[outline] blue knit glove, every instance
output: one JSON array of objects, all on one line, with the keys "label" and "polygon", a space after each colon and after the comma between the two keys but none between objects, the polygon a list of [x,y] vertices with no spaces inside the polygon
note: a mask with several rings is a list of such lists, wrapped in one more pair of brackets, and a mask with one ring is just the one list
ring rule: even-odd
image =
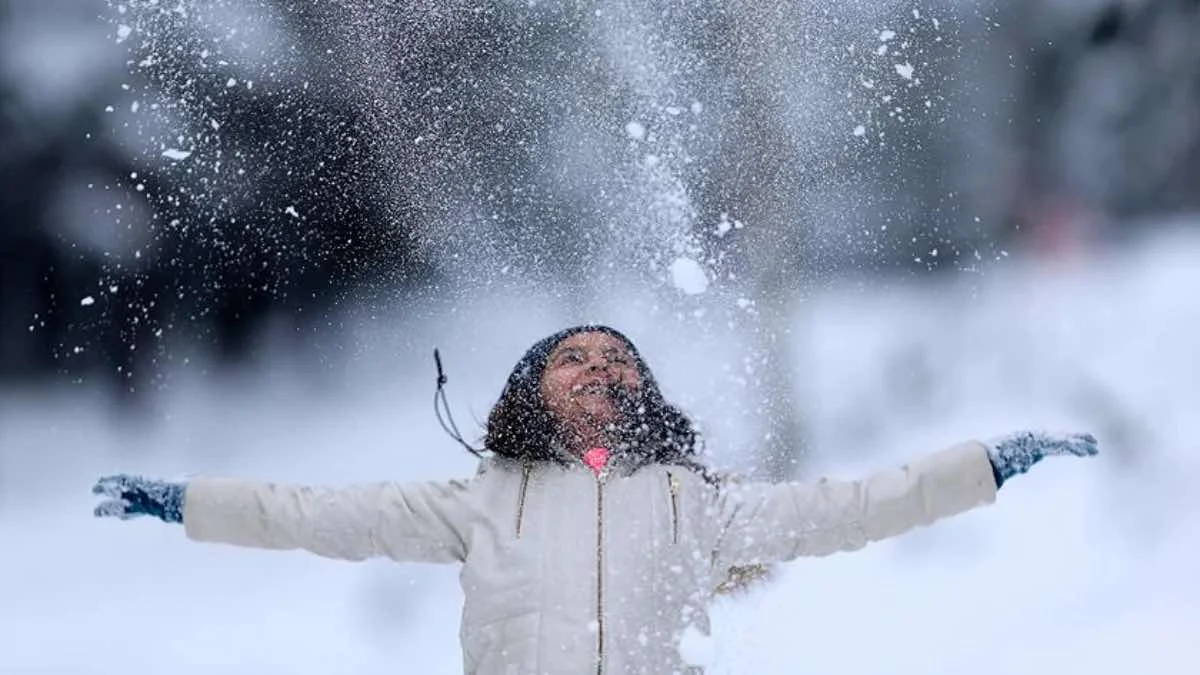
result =
[{"label": "blue knit glove", "polygon": [[1027,472],[1034,464],[1046,457],[1053,455],[1076,456],[1095,456],[1098,452],[1098,441],[1091,433],[1054,434],[1042,432],[1022,431],[1001,436],[985,443],[992,465],[997,488],[1013,476]]},{"label": "blue knit glove", "polygon": [[93,494],[102,495],[109,498],[100,503],[94,510],[95,517],[114,517],[124,520],[144,516],[153,516],[169,523],[182,523],[182,515],[186,484],[147,479],[137,476],[121,474],[99,478],[92,490]]}]

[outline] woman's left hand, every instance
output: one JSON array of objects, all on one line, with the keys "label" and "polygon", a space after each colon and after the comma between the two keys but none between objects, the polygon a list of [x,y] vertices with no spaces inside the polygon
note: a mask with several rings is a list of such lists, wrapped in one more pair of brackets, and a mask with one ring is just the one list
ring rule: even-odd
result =
[{"label": "woman's left hand", "polygon": [[93,494],[108,497],[93,510],[96,517],[114,517],[125,520],[142,516],[153,516],[169,523],[181,523],[184,497],[186,489],[186,484],[147,479],[139,476],[120,474],[100,478],[92,489]]},{"label": "woman's left hand", "polygon": [[1032,466],[1046,457],[1055,455],[1084,457],[1098,455],[1098,441],[1091,433],[1057,434],[1033,431],[1023,431],[1008,434],[986,442],[996,481],[997,488],[1013,476],[1027,472]]}]

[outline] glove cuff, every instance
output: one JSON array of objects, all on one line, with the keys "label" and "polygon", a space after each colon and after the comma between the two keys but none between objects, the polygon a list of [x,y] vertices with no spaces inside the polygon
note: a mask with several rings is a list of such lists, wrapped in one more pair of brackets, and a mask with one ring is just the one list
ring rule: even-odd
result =
[{"label": "glove cuff", "polygon": [[163,502],[163,509],[162,520],[169,523],[183,524],[183,509],[186,492],[186,485],[182,483],[169,483],[166,487]]},{"label": "glove cuff", "polygon": [[155,481],[143,484],[135,493],[140,492],[140,496],[132,497],[127,497],[133,504],[133,511],[139,512],[156,517],[168,523],[182,523],[183,517],[183,507],[186,491],[186,484]]},{"label": "glove cuff", "polygon": [[999,489],[1003,486],[1007,479],[1011,475],[1005,475],[997,464],[997,460],[990,446],[988,448],[988,453],[996,488]]}]

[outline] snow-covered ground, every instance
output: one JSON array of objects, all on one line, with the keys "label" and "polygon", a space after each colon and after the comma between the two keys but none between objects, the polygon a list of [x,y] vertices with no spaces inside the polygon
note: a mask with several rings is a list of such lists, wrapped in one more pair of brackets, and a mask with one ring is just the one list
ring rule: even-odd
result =
[{"label": "snow-covered ground", "polygon": [[[1175,234],[1068,268],[1044,269],[1012,262],[983,273],[964,272],[931,288],[852,282],[820,292],[805,304],[795,328],[818,453],[806,472],[851,476],[968,438],[1030,426],[1092,429],[1107,443],[1101,459],[1049,461],[1003,488],[996,505],[856,553],[788,564],[775,581],[715,607],[716,637],[707,646],[716,673],[1111,675],[1195,673],[1200,658],[1200,442],[1200,361],[1194,351],[1200,324],[1200,237]],[[432,346],[441,346],[449,368],[451,396],[461,427],[483,417],[511,365],[530,342],[560,326],[562,318],[535,311],[529,299],[488,298],[436,317],[377,319],[348,334],[345,361],[318,369],[286,360],[230,378],[179,373],[149,421],[122,422],[84,386],[67,392],[6,392],[0,402],[0,673],[110,674],[116,671],[194,674],[459,673],[457,571],[451,567],[335,562],[300,553],[265,552],[189,543],[175,525],[92,519],[90,486],[97,475],[122,470],[169,478],[202,472],[322,483],[461,476],[473,470],[472,460],[443,435],[432,413]],[[706,421],[710,446],[745,444],[754,433],[721,413],[731,408],[720,364],[737,362],[738,341],[727,328],[693,331],[684,345],[674,321],[615,303],[597,317],[624,328],[640,343],[669,393]]]}]

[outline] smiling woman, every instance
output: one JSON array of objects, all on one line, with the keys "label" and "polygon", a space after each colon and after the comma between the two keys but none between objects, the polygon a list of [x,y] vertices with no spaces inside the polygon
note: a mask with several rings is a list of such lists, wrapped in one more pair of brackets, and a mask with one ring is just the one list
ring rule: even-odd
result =
[{"label": "smiling woman", "polygon": [[549,356],[540,387],[540,392],[548,411],[562,426],[561,432],[570,452],[581,455],[592,447],[606,447],[616,439],[610,438],[618,429],[619,401],[632,400],[640,388],[640,376],[627,344],[619,338],[604,332],[590,331],[573,335],[562,340]]},{"label": "smiling woman", "polygon": [[531,347],[514,368],[499,399],[489,416],[485,448],[496,456],[523,462],[550,462],[574,465],[590,450],[599,447],[614,449],[637,469],[641,464],[654,462],[679,465],[707,476],[705,468],[696,459],[697,436],[688,417],[665,399],[652,372],[631,341],[620,332],[605,326],[586,325],[567,329],[546,337]]},{"label": "smiling woman", "polygon": [[578,326],[538,341],[515,366],[489,419],[484,448],[489,451],[472,480],[399,484],[392,481],[330,489],[212,478],[172,484],[125,475],[102,478],[93,491],[111,497],[97,508],[96,515],[128,518],[146,514],[183,525],[190,539],[272,549],[304,549],[330,558],[460,563],[464,602],[461,632],[464,672],[481,675],[532,675],[536,673],[703,673],[703,668],[687,661],[679,648],[685,632],[709,633],[708,605],[731,578],[754,566],[851,550],[993,501],[999,486],[1047,455],[1095,455],[1097,440],[1088,434],[1053,435],[1022,431],[990,442],[968,441],[859,481],[822,480],[814,483],[730,483],[715,476],[696,457],[697,436],[687,416],[665,401],[647,364],[627,337],[606,326]]}]

